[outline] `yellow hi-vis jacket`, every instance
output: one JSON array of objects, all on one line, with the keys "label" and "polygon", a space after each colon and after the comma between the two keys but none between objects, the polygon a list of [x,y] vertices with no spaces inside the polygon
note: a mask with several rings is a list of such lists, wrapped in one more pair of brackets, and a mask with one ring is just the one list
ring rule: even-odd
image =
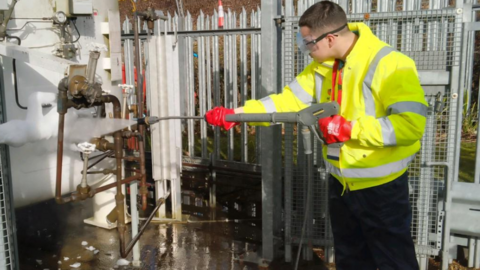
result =
[{"label": "yellow hi-vis jacket", "polygon": [[[426,121],[427,106],[414,61],[405,55],[395,50],[377,38],[364,23],[350,23],[349,28],[359,34],[359,38],[346,60],[343,70],[342,97],[340,109],[340,115],[353,123],[351,139],[342,146],[337,160],[328,158],[327,153],[331,150],[327,145],[322,149],[328,171],[343,184],[346,189],[357,190],[380,185],[392,181],[404,173],[420,148],[420,140],[424,132]],[[294,112],[305,108],[313,103],[330,101],[332,84],[332,66],[326,63],[318,63],[314,61],[296,77],[293,82],[286,86],[281,94],[274,94],[258,100],[247,101],[244,107],[244,113],[277,112]],[[338,88],[334,90],[338,97]]]}]

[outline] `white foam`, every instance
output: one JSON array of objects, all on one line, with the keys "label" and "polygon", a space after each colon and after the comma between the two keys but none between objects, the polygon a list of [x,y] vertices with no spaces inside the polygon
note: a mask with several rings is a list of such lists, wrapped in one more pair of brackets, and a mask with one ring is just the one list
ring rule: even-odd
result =
[{"label": "white foam", "polygon": [[119,266],[126,266],[130,264],[130,261],[129,261],[125,259],[119,259],[116,264]]}]

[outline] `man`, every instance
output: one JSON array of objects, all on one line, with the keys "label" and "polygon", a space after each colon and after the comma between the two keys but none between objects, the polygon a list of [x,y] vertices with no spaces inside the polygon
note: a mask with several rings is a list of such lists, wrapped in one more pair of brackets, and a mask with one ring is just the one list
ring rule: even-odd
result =
[{"label": "man", "polygon": [[[347,23],[346,14],[339,5],[328,1],[322,1],[310,7],[302,16],[299,22],[300,29],[298,45],[301,50],[306,50],[314,60],[303,72],[278,95],[272,95],[257,101],[249,100],[243,108],[231,109],[217,107],[206,113],[206,119],[211,124],[229,129],[238,123],[225,122],[225,115],[233,113],[283,112],[298,111],[315,102],[328,102],[334,100],[341,105],[339,114],[319,120],[319,128],[328,144],[323,147],[325,163],[330,174],[329,185],[329,204],[334,240],[336,266],[338,270],[352,269],[359,270],[391,269],[402,270],[419,269],[409,227],[412,215],[409,200],[407,167],[420,148],[420,140],[424,133],[427,107],[414,62],[409,58],[378,39],[364,23]],[[332,143],[343,143],[342,148],[328,147]],[[326,64],[333,61],[333,66]]]}]

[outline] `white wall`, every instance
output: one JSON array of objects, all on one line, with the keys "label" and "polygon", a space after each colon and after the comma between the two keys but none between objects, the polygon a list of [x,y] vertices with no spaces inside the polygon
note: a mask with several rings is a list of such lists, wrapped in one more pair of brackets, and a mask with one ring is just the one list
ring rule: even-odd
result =
[{"label": "white wall", "polygon": [[[16,208],[48,199],[53,198],[55,190],[56,164],[56,138],[51,140],[28,144],[18,148],[10,147],[14,198]],[[79,42],[81,49],[79,56],[72,60],[84,64],[88,63],[89,49],[88,44],[92,42],[104,44],[106,40],[100,31],[102,22],[106,22],[109,9],[118,10],[118,0],[94,1],[94,9],[98,12],[95,16],[78,17],[76,24],[82,36]],[[56,92],[58,83],[64,75],[52,72],[42,68],[36,67],[17,61],[17,75],[20,105],[27,106],[27,99],[30,94],[37,91]],[[8,31],[9,35],[19,36],[22,40],[22,46],[31,47],[43,47],[35,49],[50,54],[54,48],[53,44],[59,42],[59,38],[51,23],[33,23],[28,25],[20,31]],[[55,0],[28,0],[17,2],[12,18],[35,18],[50,17],[54,14],[55,6]],[[63,163],[63,178],[62,193],[72,192],[79,183],[81,178],[80,173],[83,165],[78,153],[69,150],[66,145]],[[10,58],[3,57],[1,61],[4,69],[4,78],[6,97],[6,110],[7,120],[24,119],[27,111],[18,108],[15,102],[14,89],[12,82],[12,62]],[[103,88],[120,97],[121,93],[116,86],[119,82],[111,83],[109,74],[102,67],[103,62],[100,58],[96,73],[102,78]],[[27,20],[11,20],[8,29],[21,28]],[[44,114],[53,108],[43,109]],[[107,55],[102,51],[102,57]]]}]

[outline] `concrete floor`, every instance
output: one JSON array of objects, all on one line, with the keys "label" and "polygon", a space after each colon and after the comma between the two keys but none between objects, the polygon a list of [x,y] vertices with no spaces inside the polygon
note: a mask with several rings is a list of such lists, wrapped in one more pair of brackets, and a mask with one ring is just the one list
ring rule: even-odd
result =
[{"label": "concrete floor", "polygon": [[[36,205],[16,210],[17,222],[20,266],[20,270],[37,269],[100,269],[138,269],[131,266],[117,266],[119,245],[116,230],[107,230],[84,224],[82,220],[91,216],[91,201],[62,205],[57,205],[53,200]],[[259,269],[258,265],[247,261],[257,261],[256,250],[262,250],[256,241],[248,241],[248,234],[252,240],[256,239],[260,236],[256,234],[260,228],[252,230],[251,221],[226,222],[201,221],[192,217],[188,217],[189,222],[174,224],[150,224],[140,241],[142,269],[231,269],[236,270]],[[326,269],[318,258],[315,262],[308,264],[301,264],[300,269]],[[274,262],[269,269],[293,269],[292,265],[279,262]],[[71,267],[75,263],[81,263],[78,268]],[[85,249],[92,246],[97,252]],[[89,242],[87,246],[82,246],[83,241]],[[131,253],[127,260],[132,260]],[[245,227],[248,232],[242,231]]]}]

